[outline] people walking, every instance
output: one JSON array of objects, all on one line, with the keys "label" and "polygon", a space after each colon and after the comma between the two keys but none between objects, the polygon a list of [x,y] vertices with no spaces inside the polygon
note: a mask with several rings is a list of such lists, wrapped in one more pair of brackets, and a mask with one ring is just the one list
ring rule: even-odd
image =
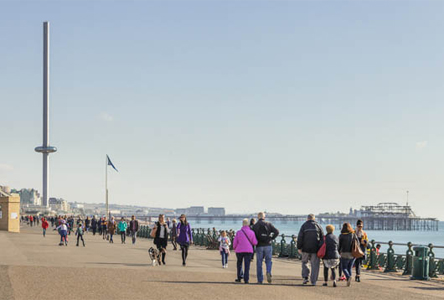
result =
[{"label": "people walking", "polygon": [[46,235],[46,231],[49,226],[49,224],[45,218],[42,218],[42,222],[43,236],[44,238]]},{"label": "people walking", "polygon": [[95,217],[94,215],[93,218],[91,220],[91,229],[93,233],[94,236],[96,233],[98,223],[96,218]]},{"label": "people walking", "polygon": [[272,248],[271,244],[274,239],[279,235],[279,231],[269,222],[265,222],[265,213],[261,211],[258,215],[258,219],[257,223],[253,227],[254,231],[258,242],[256,248],[257,260],[256,264],[257,268],[257,280],[259,284],[263,284],[263,273],[262,266],[265,258],[267,283],[272,283]]},{"label": "people walking", "polygon": [[180,221],[177,227],[177,242],[180,246],[182,253],[182,265],[186,267],[186,260],[188,256],[189,245],[193,243],[193,238],[190,225],[188,222],[185,214],[180,215]]},{"label": "people walking", "polygon": [[86,233],[89,232],[91,220],[90,221],[89,217],[86,217],[85,222],[85,231]]},{"label": "people walking", "polygon": [[124,244],[126,243],[126,237],[127,223],[123,217],[122,217],[120,222],[118,224],[118,229],[120,233],[121,237],[121,243]]},{"label": "people walking", "polygon": [[333,234],[335,229],[333,225],[327,225],[326,228],[327,234],[325,237],[326,250],[325,255],[322,259],[324,267],[324,282],[323,286],[328,286],[328,277],[329,269],[331,272],[331,278],[333,282],[333,287],[336,287],[336,271],[335,273],[336,268],[339,264],[339,254],[338,249],[339,245],[339,241],[338,237]]},{"label": "people walking", "polygon": [[[156,232],[154,232],[154,243],[159,251],[160,254],[162,259],[161,258],[161,263],[165,264],[166,251],[169,233],[169,228],[166,222],[165,221],[165,216],[161,213],[158,218],[158,222],[156,222],[154,228],[152,229]],[[160,264],[160,258],[159,260],[159,266]]]},{"label": "people walking", "polygon": [[107,227],[108,223],[106,217],[103,217],[102,220],[101,225],[102,231],[102,235],[104,240],[108,238],[108,232]]},{"label": "people walking", "polygon": [[[236,234],[233,243],[233,248],[236,252],[237,264],[237,277],[236,282],[241,282],[242,278],[247,285],[249,282],[249,272],[250,268],[251,258],[253,254],[254,246],[258,244],[257,238],[255,233],[250,228],[248,219],[244,219],[243,222],[242,227]],[[270,272],[271,275],[271,269]]]},{"label": "people walking", "polygon": [[174,251],[177,250],[177,223],[176,219],[174,219],[172,220],[171,233],[171,244],[173,245],[173,249]]},{"label": "people walking", "polygon": [[362,265],[366,258],[368,242],[368,237],[366,233],[363,229],[363,225],[364,225],[362,220],[358,220],[357,222],[356,235],[357,239],[358,237],[360,247],[363,253],[364,253],[364,257],[356,258],[354,265],[355,264],[356,273],[355,280],[356,282],[360,282],[362,280],[360,279],[361,269]]},{"label": "people walking", "polygon": [[350,224],[351,223],[344,223],[339,238],[339,246],[338,250],[340,255],[340,262],[343,272],[346,277],[347,282],[347,286],[351,286],[352,270],[353,264],[355,260],[352,254],[352,245],[354,237],[355,237],[354,232]]},{"label": "people walking", "polygon": [[98,225],[97,229],[98,229],[99,236],[102,236],[102,224],[103,218],[99,218],[97,222],[97,227]]},{"label": "people walking", "polygon": [[[320,225],[316,222],[314,214],[309,214],[305,223],[301,227],[298,236],[297,241],[297,245],[298,251],[302,256],[302,270],[303,284],[307,284],[309,281],[309,276],[312,285],[316,285],[318,279],[320,263],[320,259],[318,258],[317,253],[321,245],[324,238],[324,234],[322,229]],[[311,275],[308,267],[308,262],[310,262],[311,270]]]},{"label": "people walking", "polygon": [[117,224],[116,223],[113,216],[110,220],[108,223],[109,242],[109,243],[113,243],[113,237],[116,231]]},{"label": "people walking", "polygon": [[[256,222],[256,219],[255,218],[251,218],[249,227],[250,227],[251,230],[253,230],[253,228]],[[254,257],[256,250],[256,246],[253,247],[253,252],[251,257],[251,261],[255,260],[254,259]]]},{"label": "people walking", "polygon": [[75,235],[76,233],[77,239],[77,243],[76,245],[78,248],[79,244],[79,239],[81,239],[83,244],[83,247],[85,247],[85,244],[83,236],[84,234],[84,229],[82,225],[82,223],[80,223],[76,226],[78,226]]},{"label": "people walking", "polygon": [[60,235],[61,239],[59,245],[60,246],[62,246],[64,243],[66,247],[68,244],[68,229],[65,220],[61,220],[61,225],[60,225],[56,228],[58,231]]},{"label": "people walking", "polygon": [[136,242],[137,233],[139,229],[139,224],[137,220],[136,220],[134,215],[133,215],[130,222],[130,229],[132,240],[132,244],[135,244]]},{"label": "people walking", "polygon": [[222,231],[219,238],[218,237],[219,246],[219,250],[221,255],[222,261],[222,267],[224,268],[228,268],[228,257],[230,253],[230,248],[231,242],[227,235],[226,231]]}]

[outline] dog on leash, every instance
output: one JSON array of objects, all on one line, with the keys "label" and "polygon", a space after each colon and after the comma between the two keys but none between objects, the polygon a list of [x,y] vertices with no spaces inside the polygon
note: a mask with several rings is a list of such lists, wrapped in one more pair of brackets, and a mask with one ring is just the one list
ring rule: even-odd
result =
[{"label": "dog on leash", "polygon": [[152,266],[161,265],[160,254],[159,250],[156,249],[152,247],[148,249],[149,256],[152,262]]}]

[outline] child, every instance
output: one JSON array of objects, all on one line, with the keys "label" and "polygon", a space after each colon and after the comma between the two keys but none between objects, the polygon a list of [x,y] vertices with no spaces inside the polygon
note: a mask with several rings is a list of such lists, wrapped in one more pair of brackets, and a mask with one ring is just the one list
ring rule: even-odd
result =
[{"label": "child", "polygon": [[60,225],[56,228],[58,231],[61,237],[61,239],[59,245],[60,246],[64,245],[63,244],[64,241],[66,247],[68,243],[67,236],[68,232],[68,228],[65,220],[62,220]]},{"label": "child", "polygon": [[222,231],[221,234],[222,235],[218,238],[219,246],[220,253],[222,257],[222,264],[223,268],[228,268],[228,257],[230,253],[229,246],[230,248],[231,243],[230,239],[227,236],[227,235],[226,231]]},{"label": "child", "polygon": [[85,243],[83,237],[84,231],[82,225],[82,223],[79,223],[78,226],[77,230],[75,234],[77,235],[77,242],[76,246],[78,247],[79,245],[79,239],[81,239],[84,247],[85,247]]},{"label": "child", "polygon": [[46,235],[46,230],[49,226],[49,224],[44,217],[43,219],[42,217],[42,223],[43,233],[43,237],[47,236]]}]

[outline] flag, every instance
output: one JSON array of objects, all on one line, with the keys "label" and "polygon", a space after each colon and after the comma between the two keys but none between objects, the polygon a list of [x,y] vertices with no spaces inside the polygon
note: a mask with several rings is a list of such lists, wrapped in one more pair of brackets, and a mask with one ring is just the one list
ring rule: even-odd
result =
[{"label": "flag", "polygon": [[111,167],[118,172],[118,171],[111,161],[109,157],[108,156],[107,154],[107,165],[113,166]]}]

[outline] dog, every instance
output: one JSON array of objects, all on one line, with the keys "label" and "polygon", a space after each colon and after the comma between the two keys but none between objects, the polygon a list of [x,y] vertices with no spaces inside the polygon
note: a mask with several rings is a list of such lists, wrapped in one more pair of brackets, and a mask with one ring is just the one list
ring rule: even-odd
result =
[{"label": "dog", "polygon": [[152,262],[152,266],[160,265],[161,263],[160,258],[160,254],[159,250],[156,249],[152,247],[148,249],[149,256]]}]

